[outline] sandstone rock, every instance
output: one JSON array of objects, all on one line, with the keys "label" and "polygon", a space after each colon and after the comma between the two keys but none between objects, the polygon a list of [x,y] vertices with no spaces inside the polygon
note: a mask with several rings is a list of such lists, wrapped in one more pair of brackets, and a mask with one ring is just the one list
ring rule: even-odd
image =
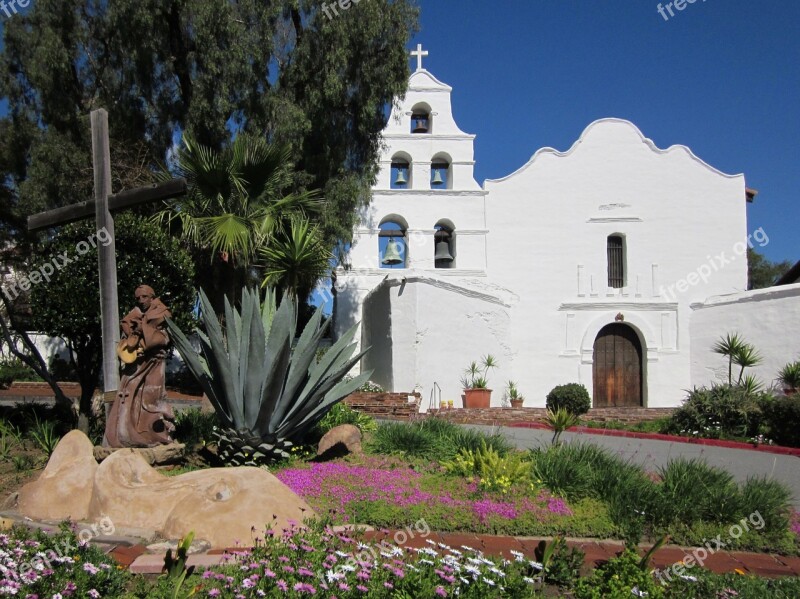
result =
[{"label": "sandstone rock", "polygon": [[56,447],[44,471],[37,480],[24,486],[20,491],[18,501],[18,509],[24,515],[32,519],[51,520],[69,519],[76,520],[87,519],[90,501],[92,496],[93,480],[98,467],[93,455],[93,444],[81,431],[73,430],[63,437]]},{"label": "sandstone rock", "polygon": [[192,472],[175,477],[163,476],[147,464],[143,457],[131,449],[114,452],[97,468],[94,491],[89,511],[92,516],[106,515],[117,525],[157,529],[163,538],[181,538],[191,531],[195,532],[196,538],[205,539],[215,547],[230,547],[238,543],[245,546],[251,545],[255,537],[262,536],[265,528],[272,527],[278,530],[288,526],[290,519],[300,524],[304,519],[315,515],[308,504],[272,475],[262,469],[249,467],[211,469]]},{"label": "sandstone rock", "polygon": [[[171,550],[174,556],[176,554],[180,539],[176,540],[172,540],[164,541],[147,545],[147,552],[162,555],[166,554],[167,550]],[[211,549],[211,544],[205,540],[195,538],[187,551],[187,555],[191,555],[199,553],[203,553]]]},{"label": "sandstone rock", "polygon": [[[185,445],[180,443],[174,443],[166,445],[161,445],[150,448],[128,448],[142,456],[149,465],[162,465],[171,464],[182,461],[185,456]],[[94,446],[94,458],[99,462],[101,462],[114,452],[122,450],[119,448],[113,448],[98,446]]]},{"label": "sandstone rock", "polygon": [[358,454],[362,452],[361,442],[362,438],[360,430],[355,425],[345,424],[333,428],[326,433],[320,441],[318,448],[317,455],[322,456],[329,453],[336,453],[337,449],[341,451],[342,447],[346,448],[347,452]]}]

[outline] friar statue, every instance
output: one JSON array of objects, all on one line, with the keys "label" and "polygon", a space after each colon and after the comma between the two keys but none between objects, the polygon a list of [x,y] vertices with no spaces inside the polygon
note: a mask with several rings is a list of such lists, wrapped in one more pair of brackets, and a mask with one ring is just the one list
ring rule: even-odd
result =
[{"label": "friar statue", "polygon": [[173,413],[166,400],[165,377],[165,360],[170,340],[166,330],[166,318],[171,316],[170,310],[155,296],[154,290],[149,285],[141,285],[134,290],[137,306],[122,319],[121,326],[123,336],[116,350],[123,364],[119,389],[108,415],[103,445],[107,447],[149,447],[172,443],[171,433],[175,430]]}]

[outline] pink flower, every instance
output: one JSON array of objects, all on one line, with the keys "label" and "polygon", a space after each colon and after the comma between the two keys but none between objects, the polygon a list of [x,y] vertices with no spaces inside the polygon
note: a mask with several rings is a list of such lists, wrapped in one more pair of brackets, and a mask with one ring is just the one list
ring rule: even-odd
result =
[{"label": "pink flower", "polygon": [[221,591],[217,588],[212,588],[212,589],[208,591],[208,596],[212,597],[216,597],[220,595]]},{"label": "pink flower", "polygon": [[446,597],[447,595],[447,591],[441,586],[437,586],[435,590],[436,594],[442,597]]},{"label": "pink flower", "polygon": [[288,584],[282,579],[281,579],[276,582],[276,586],[282,591],[284,592],[288,591]]}]

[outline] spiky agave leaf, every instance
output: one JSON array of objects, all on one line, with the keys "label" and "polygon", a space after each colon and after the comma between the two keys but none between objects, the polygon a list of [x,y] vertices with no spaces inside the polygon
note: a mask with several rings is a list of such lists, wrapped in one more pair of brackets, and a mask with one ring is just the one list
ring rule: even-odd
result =
[{"label": "spiky agave leaf", "polygon": [[366,372],[348,381],[343,378],[367,350],[354,355],[356,344],[352,342],[358,325],[352,327],[328,351],[318,364],[315,360],[317,350],[331,319],[322,320],[321,308],[311,317],[293,350],[297,320],[297,307],[295,298],[286,295],[277,310],[274,291],[268,288],[265,300],[260,306],[257,290],[243,289],[241,312],[226,302],[225,309],[227,343],[205,293],[201,289],[202,330],[197,330],[204,361],[193,349],[186,338],[174,324],[170,325],[178,348],[192,372],[199,379],[224,424],[216,433],[220,455],[227,464],[238,465],[264,463],[285,456],[292,445],[292,440],[300,437],[337,403],[370,378],[372,372]]}]

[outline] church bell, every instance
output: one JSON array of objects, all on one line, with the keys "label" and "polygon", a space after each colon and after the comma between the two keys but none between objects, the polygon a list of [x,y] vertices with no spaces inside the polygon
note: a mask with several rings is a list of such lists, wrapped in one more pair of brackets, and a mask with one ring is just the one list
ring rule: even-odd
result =
[{"label": "church bell", "polygon": [[399,246],[393,238],[390,238],[385,249],[383,258],[381,263],[385,265],[392,265],[401,264],[403,260],[400,254]]},{"label": "church bell", "polygon": [[428,132],[428,121],[427,117],[423,116],[415,116],[413,118],[414,124],[413,133],[424,133]]},{"label": "church bell", "polygon": [[404,185],[408,182],[405,176],[404,171],[403,169],[398,169],[397,172],[397,176],[395,182],[396,185]]},{"label": "church bell", "polygon": [[441,240],[436,243],[435,250],[435,255],[434,257],[436,261],[444,261],[451,262],[453,261],[453,257],[450,252],[450,248],[448,240]]},{"label": "church bell", "polygon": [[433,185],[442,185],[444,182],[441,174],[441,170],[437,169],[434,172],[434,176],[432,182]]}]

